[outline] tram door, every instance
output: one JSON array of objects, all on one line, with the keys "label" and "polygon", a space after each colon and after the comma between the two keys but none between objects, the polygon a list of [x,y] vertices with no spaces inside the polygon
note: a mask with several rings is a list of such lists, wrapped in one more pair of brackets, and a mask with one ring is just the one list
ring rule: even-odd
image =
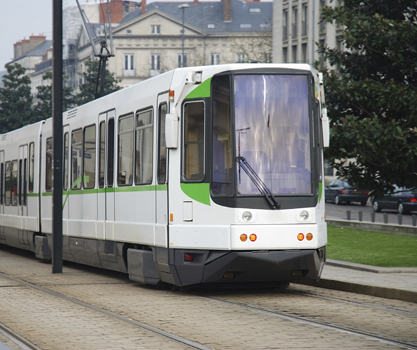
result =
[{"label": "tram door", "polygon": [[[0,214],[4,214],[4,206],[5,180],[5,172],[4,155],[4,151],[0,151]],[[3,219],[1,216],[0,221],[0,241],[5,238],[4,237],[4,232]]]},{"label": "tram door", "polygon": [[115,155],[114,151],[115,143],[115,130],[114,126],[115,120],[115,109],[99,115],[99,134],[98,138],[99,146],[99,180],[98,203],[97,237],[100,239],[114,240],[114,217],[115,209],[114,205],[115,201],[114,182],[114,159]]},{"label": "tram door", "polygon": [[158,246],[168,247],[168,236],[167,226],[168,220],[167,215],[168,209],[167,170],[168,166],[167,153],[165,138],[165,124],[166,116],[169,106],[169,97],[167,92],[158,96],[157,113],[157,177],[156,182],[157,184],[155,193],[156,199],[156,214],[155,237],[155,244]]}]

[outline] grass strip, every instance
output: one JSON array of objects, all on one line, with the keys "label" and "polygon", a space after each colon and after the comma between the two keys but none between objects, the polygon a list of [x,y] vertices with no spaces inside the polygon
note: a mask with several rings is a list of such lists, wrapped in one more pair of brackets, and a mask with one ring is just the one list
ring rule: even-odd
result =
[{"label": "grass strip", "polygon": [[364,231],[339,227],[335,227],[328,225],[328,232],[327,258],[331,259],[383,267],[417,267],[417,237]]}]

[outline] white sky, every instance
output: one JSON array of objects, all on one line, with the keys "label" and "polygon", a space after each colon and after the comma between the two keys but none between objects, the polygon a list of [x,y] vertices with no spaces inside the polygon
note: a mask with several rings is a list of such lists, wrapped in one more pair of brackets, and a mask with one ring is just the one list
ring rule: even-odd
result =
[{"label": "white sky", "polygon": [[[48,40],[52,40],[52,8],[53,0],[0,0],[0,55],[0,71],[5,70],[4,65],[13,60],[14,50],[14,44],[24,38],[28,39],[32,35],[44,34]],[[72,6],[76,6],[76,0],[63,0],[63,7]],[[79,0],[80,4],[98,2],[98,0]]]}]

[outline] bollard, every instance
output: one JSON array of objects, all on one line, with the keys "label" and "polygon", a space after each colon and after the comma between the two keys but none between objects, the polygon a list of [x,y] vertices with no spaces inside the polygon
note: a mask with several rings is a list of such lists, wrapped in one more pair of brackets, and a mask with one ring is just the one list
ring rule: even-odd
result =
[{"label": "bollard", "polygon": [[358,211],[358,217],[360,222],[362,222],[363,214],[363,212],[362,211]]},{"label": "bollard", "polygon": [[375,221],[375,212],[371,212],[371,222],[374,223]]},{"label": "bollard", "polygon": [[397,214],[398,225],[402,225],[402,214]]},{"label": "bollard", "polygon": [[412,214],[412,225],[415,226],[416,226],[417,219],[417,215],[416,214]]},{"label": "bollard", "polygon": [[389,223],[388,222],[388,213],[383,213],[384,221],[385,224]]},{"label": "bollard", "polygon": [[351,211],[349,210],[346,211],[347,219],[348,220],[352,219],[351,218]]}]

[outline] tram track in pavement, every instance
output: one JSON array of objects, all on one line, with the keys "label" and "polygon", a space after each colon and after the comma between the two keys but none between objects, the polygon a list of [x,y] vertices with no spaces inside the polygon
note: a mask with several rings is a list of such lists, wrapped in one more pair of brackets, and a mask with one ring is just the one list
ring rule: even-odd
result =
[{"label": "tram track in pavement", "polygon": [[[0,323],[0,336],[5,339],[9,340],[12,343],[20,350],[43,350],[38,347],[9,328],[4,325]],[[0,339],[0,349],[1,347],[1,337]]]},{"label": "tram track in pavement", "polygon": [[[399,340],[392,337],[377,334],[350,327],[343,326],[333,323],[315,320],[308,317],[293,314],[295,313],[272,310],[270,310],[246,303],[228,300],[223,297],[215,297],[196,294],[192,293],[194,295],[221,303],[238,307],[254,312],[263,314],[274,317],[278,317],[293,321],[331,330],[342,332],[349,334],[363,337],[372,340],[376,340],[391,345],[403,347],[410,349],[417,349],[417,343]],[[326,297],[309,293],[289,290],[275,290],[275,292],[286,294],[291,294],[309,297],[330,301],[349,304],[357,306],[371,308],[411,316],[417,318],[417,313],[398,309],[396,308],[384,307],[363,303],[340,299],[341,298]]]},{"label": "tram track in pavement", "polygon": [[[132,325],[157,334],[176,342],[181,343],[193,349],[204,350],[211,350],[213,349],[188,339],[149,325],[134,320],[130,318],[102,308],[89,303],[54,291],[40,286],[0,272],[0,277],[2,277],[11,280],[20,284],[54,296],[88,308],[106,315],[111,316],[117,319]],[[14,338],[27,346],[27,349],[34,350],[41,350],[22,337],[10,330],[8,331],[4,330],[9,336]]]}]

